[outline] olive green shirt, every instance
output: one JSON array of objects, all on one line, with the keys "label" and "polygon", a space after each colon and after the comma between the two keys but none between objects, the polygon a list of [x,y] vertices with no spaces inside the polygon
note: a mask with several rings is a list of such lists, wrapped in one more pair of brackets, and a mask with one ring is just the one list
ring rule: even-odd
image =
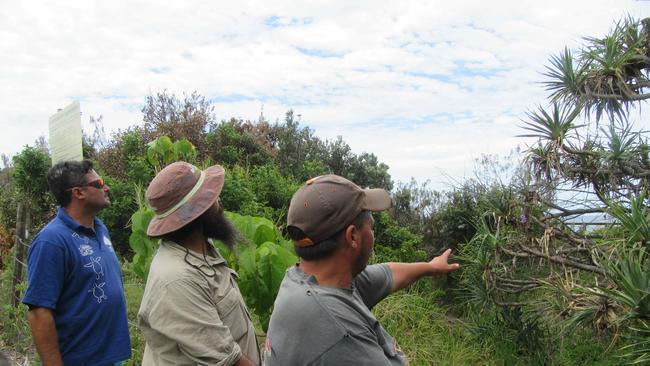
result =
[{"label": "olive green shirt", "polygon": [[254,328],[249,314],[236,283],[237,273],[226,266],[224,258],[215,250],[212,256],[203,256],[172,242],[163,241],[153,259],[138,315],[138,322],[146,342],[142,365],[231,365],[236,364],[242,355],[259,365],[261,361]]}]

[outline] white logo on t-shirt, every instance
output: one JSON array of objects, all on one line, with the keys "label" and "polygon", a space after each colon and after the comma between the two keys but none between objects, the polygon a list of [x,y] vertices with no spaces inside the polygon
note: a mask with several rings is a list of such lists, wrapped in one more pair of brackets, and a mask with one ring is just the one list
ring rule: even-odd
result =
[{"label": "white logo on t-shirt", "polygon": [[103,239],[105,245],[112,251],[113,249],[112,243],[110,239],[106,236],[104,236]]},{"label": "white logo on t-shirt", "polygon": [[79,246],[79,250],[82,256],[87,256],[93,254],[94,252],[91,246],[86,244],[83,244]]}]

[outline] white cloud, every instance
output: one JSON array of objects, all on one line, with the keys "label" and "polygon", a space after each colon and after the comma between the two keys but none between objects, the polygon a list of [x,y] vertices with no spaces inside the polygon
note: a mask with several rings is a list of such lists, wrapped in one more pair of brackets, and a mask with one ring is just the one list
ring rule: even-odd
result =
[{"label": "white cloud", "polygon": [[482,153],[506,153],[520,143],[518,125],[526,110],[546,101],[540,82],[548,57],[566,46],[578,47],[582,36],[604,34],[615,20],[627,13],[639,17],[649,16],[650,3],[635,1],[503,1],[499,2],[459,1],[333,1],[307,2],[288,1],[231,3],[197,0],[164,4],[152,1],[123,1],[104,3],[81,1],[25,1],[0,4],[0,129],[0,152],[12,155],[47,131],[47,117],[76,98],[80,100],[85,122],[89,116],[103,115],[107,130],[122,129],[141,122],[140,108],[146,94],[164,89],[179,93],[196,91],[214,99],[218,118],[258,119],[262,103],[265,116],[274,122],[292,107],[323,139],[342,135],[356,152],[370,151],[389,164],[394,178],[440,181],[446,174],[456,178],[471,174],[474,159]]}]

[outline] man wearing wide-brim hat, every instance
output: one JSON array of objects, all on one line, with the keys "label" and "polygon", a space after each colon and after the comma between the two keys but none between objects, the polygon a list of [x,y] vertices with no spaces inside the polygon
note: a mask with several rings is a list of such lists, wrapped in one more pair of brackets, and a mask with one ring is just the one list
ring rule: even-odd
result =
[{"label": "man wearing wide-brim hat", "polygon": [[370,310],[376,304],[391,293],[406,287],[421,277],[443,274],[458,268],[458,264],[448,264],[450,249],[429,262],[413,263],[389,263],[367,266],[374,244],[372,211],[384,211],[392,205],[388,192],[382,189],[362,189],[347,179],[333,174],[312,178],[293,195],[288,212],[287,229],[295,244],[296,252],[300,258],[299,264],[287,270],[276,299],[268,330],[264,352],[264,361],[267,366],[329,365],[333,366],[384,365],[405,365],[409,363],[395,340],[379,323]]},{"label": "man wearing wide-brim hat", "polygon": [[146,196],[156,215],[149,224],[147,232],[149,236],[162,239],[160,246],[152,261],[141,305],[138,314],[138,321],[146,342],[142,365],[259,365],[261,362],[253,325],[241,294],[236,284],[236,273],[227,266],[224,260],[207,239],[218,239],[230,246],[234,245],[238,235],[231,223],[226,219],[218,199],[224,184],[224,169],[218,165],[202,170],[188,163],[176,162],[163,169],[152,181],[147,189]]}]

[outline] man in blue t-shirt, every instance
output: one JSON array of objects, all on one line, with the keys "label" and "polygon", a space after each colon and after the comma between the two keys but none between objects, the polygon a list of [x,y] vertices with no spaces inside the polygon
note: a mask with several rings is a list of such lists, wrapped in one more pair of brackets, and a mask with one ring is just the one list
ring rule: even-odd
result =
[{"label": "man in blue t-shirt", "polygon": [[34,239],[28,252],[28,285],[23,301],[29,308],[28,316],[35,345],[44,365],[66,365],[103,366],[117,364],[131,357],[131,351],[124,293],[119,262],[114,252],[108,231],[102,222],[95,216],[102,209],[111,206],[108,194],[110,189],[93,169],[90,161],[67,161],[55,165],[48,171],[47,178],[50,189],[60,206],[54,219],[46,225]]}]

